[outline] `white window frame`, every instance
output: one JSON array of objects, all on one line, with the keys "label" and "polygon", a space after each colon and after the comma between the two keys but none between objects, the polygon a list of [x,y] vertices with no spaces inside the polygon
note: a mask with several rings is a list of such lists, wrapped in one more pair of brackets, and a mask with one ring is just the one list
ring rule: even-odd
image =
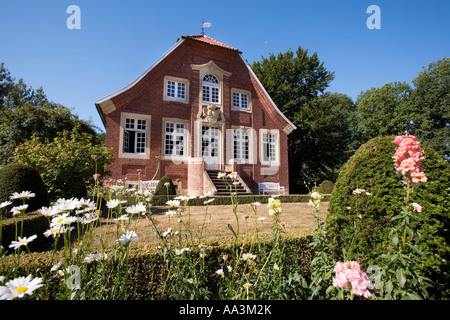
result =
[{"label": "white window frame", "polygon": [[[151,117],[150,115],[137,114],[129,113],[121,113],[120,127],[119,140],[119,158],[149,159],[150,155],[150,139]],[[128,152],[124,151],[127,141],[126,141],[128,133],[126,132],[135,131],[134,152]],[[143,129],[138,123],[144,121],[145,121],[145,128]],[[138,140],[143,138],[143,142]],[[141,142],[141,146],[137,145]],[[126,119],[133,120],[132,122]]]},{"label": "white window frame", "polygon": [[250,146],[251,134],[248,129],[237,128],[233,130],[233,159],[244,162],[250,162]]},{"label": "white window frame", "polygon": [[[170,76],[165,76],[164,79],[164,93],[163,100],[168,101],[174,101],[178,102],[189,103],[189,81],[186,79]],[[168,95],[169,85],[169,83],[173,83],[175,87],[174,92],[174,96],[172,96]],[[180,96],[179,92],[181,87],[184,87],[184,97]]]},{"label": "white window frame", "polygon": [[[278,129],[260,129],[259,135],[260,143],[260,160],[261,164],[270,165],[279,165],[280,161],[280,134]],[[272,149],[270,153],[271,153],[270,158],[266,158],[267,152],[266,145]],[[267,135],[271,135],[271,141],[267,142]]]},{"label": "white window frame", "polygon": [[[189,154],[189,141],[188,143],[189,137],[189,122],[188,120],[172,118],[163,118],[162,125],[162,141],[161,145],[162,145],[161,157],[164,161],[164,159],[181,159],[179,160],[187,159]],[[183,136],[183,146],[182,144],[183,153],[182,155],[176,154],[166,154],[166,136],[168,135],[172,136],[175,143],[177,137]],[[166,132],[166,128],[168,123],[174,124],[174,132],[170,134]],[[184,125],[184,132],[182,133],[177,131],[176,128],[177,125]],[[176,145],[173,146],[176,148]]]},{"label": "white window frame", "polygon": [[[221,100],[221,82],[219,78],[213,74],[209,73],[208,73],[203,76],[202,81],[202,102],[217,104],[220,104]],[[209,76],[210,76],[214,77],[217,81],[217,83],[214,83],[203,80]],[[216,91],[217,97],[217,101],[213,101],[212,96],[213,98],[213,92]],[[205,95],[206,91],[208,94],[208,99],[205,99]]]},{"label": "white window frame", "polygon": [[[232,103],[231,106],[232,110],[242,111],[251,112],[251,95],[250,91],[239,89],[233,88],[231,91],[231,99]],[[242,106],[243,96],[247,96],[247,106],[245,107]],[[239,96],[238,97],[238,105],[235,105],[235,95]]]}]

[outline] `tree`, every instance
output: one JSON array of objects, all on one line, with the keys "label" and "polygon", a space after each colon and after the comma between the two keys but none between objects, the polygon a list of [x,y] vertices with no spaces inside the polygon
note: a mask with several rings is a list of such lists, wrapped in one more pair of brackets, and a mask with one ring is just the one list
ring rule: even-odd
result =
[{"label": "tree", "polygon": [[290,188],[297,187],[297,192],[305,192],[304,186],[313,183],[319,184],[326,179],[334,181],[337,177],[337,170],[345,163],[349,156],[349,146],[351,137],[350,124],[350,120],[354,111],[354,104],[351,98],[343,94],[333,93],[326,93],[308,102],[295,114],[293,119],[294,123],[298,128],[289,135]]},{"label": "tree", "polygon": [[425,146],[431,147],[448,159],[450,158],[450,58],[445,58],[429,64],[429,66],[419,73],[417,77],[412,80],[412,86],[404,82],[396,82],[388,83],[379,88],[372,88],[360,94],[356,101],[356,111],[355,120],[352,126],[355,132],[352,148],[356,150],[360,145],[377,136],[402,134],[406,131],[420,138]]},{"label": "tree", "polygon": [[411,130],[411,116],[406,112],[407,99],[412,90],[409,84],[402,82],[394,82],[386,84],[379,88],[372,88],[360,94],[355,102],[356,106],[356,113],[353,125],[355,132],[352,147],[356,150],[362,144],[375,137],[382,135],[397,135],[401,134],[406,130]]},{"label": "tree", "polygon": [[289,161],[290,189],[292,193],[300,193],[307,192],[306,184],[319,183],[326,178],[332,180],[337,169],[344,163],[348,156],[348,145],[351,134],[349,125],[352,117],[354,106],[352,99],[345,95],[334,93],[323,93],[334,78],[334,73],[328,71],[315,53],[309,56],[308,51],[298,47],[296,55],[291,51],[280,53],[276,56],[272,54],[267,58],[254,62],[252,68],[277,106],[297,127],[289,136]]},{"label": "tree", "polygon": [[83,132],[90,134],[93,138],[93,143],[101,144],[101,137],[97,132],[97,128],[90,123],[80,119],[72,113],[70,109],[62,105],[48,101],[48,100],[42,88],[35,90],[27,86],[22,79],[16,82],[1,62],[0,68],[0,165],[5,164],[16,146],[33,136],[43,141],[46,139],[52,139],[56,137],[58,133],[64,130],[71,130],[76,127]]},{"label": "tree", "polygon": [[296,52],[296,57],[291,50],[284,53],[280,53],[276,56],[270,53],[269,58],[262,57],[262,61],[255,61],[252,65],[253,70],[275,103],[284,114],[290,119],[305,103],[315,98],[326,89],[334,78],[334,73],[327,71],[323,64],[318,58],[316,53],[308,57],[308,50],[304,50],[299,46]]},{"label": "tree", "polygon": [[408,103],[408,112],[413,120],[412,127],[414,134],[421,138],[425,145],[433,148],[448,159],[450,158],[450,58],[445,58],[431,63],[419,73],[417,77],[412,81],[415,87],[411,93]]},{"label": "tree", "polygon": [[91,135],[81,131],[77,127],[70,131],[65,130],[52,140],[47,139],[42,143],[40,139],[33,137],[16,147],[10,161],[13,162],[25,163],[40,172],[42,178],[47,187],[52,200],[59,198],[84,197],[87,193],[87,186],[94,184],[94,174],[105,175],[107,172],[103,169],[113,161],[111,150],[102,145],[94,144]]}]

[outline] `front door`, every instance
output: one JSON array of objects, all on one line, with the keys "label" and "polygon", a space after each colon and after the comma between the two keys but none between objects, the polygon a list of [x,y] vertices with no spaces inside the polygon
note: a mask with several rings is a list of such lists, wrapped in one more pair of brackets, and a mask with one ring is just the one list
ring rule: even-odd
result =
[{"label": "front door", "polygon": [[214,169],[216,170],[220,168],[219,154],[220,142],[220,129],[217,127],[202,126],[202,156],[204,160],[206,165],[206,169]]}]

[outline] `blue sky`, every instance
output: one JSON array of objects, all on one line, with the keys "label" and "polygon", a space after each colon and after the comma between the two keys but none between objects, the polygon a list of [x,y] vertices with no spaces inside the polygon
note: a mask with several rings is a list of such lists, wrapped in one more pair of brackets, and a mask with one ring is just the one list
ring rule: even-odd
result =
[{"label": "blue sky", "polygon": [[[394,81],[410,82],[429,63],[450,56],[450,1],[444,0],[415,1],[351,0],[270,1],[262,0],[220,1],[174,0],[170,1],[42,0],[0,0],[0,60],[16,79],[23,78],[26,83],[36,89],[42,86],[50,100],[67,106],[82,119],[90,120],[102,130],[105,130],[94,106],[95,101],[123,87],[138,76],[169,49],[182,34],[201,34],[202,19],[213,24],[206,31],[207,35],[239,49],[249,63],[290,49],[294,52],[299,45],[311,54],[315,52],[328,70],[335,72],[335,77],[327,91],[345,93],[355,100],[360,92]],[[69,30],[65,22],[72,15],[65,12],[70,5],[78,5],[81,11],[81,30]],[[367,29],[366,21],[372,15],[365,12],[370,5],[377,5],[381,11],[381,29]]]}]

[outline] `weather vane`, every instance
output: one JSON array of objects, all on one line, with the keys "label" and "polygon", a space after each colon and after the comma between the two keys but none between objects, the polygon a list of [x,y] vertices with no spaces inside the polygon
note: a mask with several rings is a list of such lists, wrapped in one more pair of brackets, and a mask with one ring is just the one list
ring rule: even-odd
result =
[{"label": "weather vane", "polygon": [[213,25],[209,22],[204,22],[204,19],[202,19],[202,26],[201,31],[202,29],[202,35],[206,34],[204,33],[204,29],[207,28],[211,27]]}]

